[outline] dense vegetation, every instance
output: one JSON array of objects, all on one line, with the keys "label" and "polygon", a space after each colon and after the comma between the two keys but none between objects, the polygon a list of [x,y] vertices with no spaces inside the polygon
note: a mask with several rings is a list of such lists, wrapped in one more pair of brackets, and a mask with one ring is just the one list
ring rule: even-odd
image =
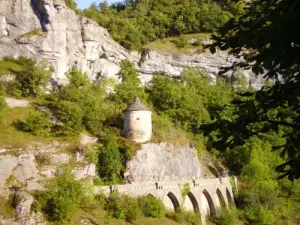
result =
[{"label": "dense vegetation", "polygon": [[[241,130],[238,128],[256,113],[243,106],[252,103],[256,92],[246,86],[239,80],[233,85],[226,80],[220,78],[214,81],[210,78],[204,70],[186,69],[180,78],[176,79],[160,74],[156,74],[151,82],[145,87],[141,86],[137,72],[129,61],[122,61],[120,75],[123,82],[117,83],[110,80],[102,80],[91,84],[86,75],[74,67],[68,73],[70,83],[65,86],[58,86],[52,94],[30,95],[38,104],[28,118],[15,124],[19,129],[37,136],[52,137],[77,137],[79,132],[86,131],[100,138],[101,145],[93,149],[86,148],[82,150],[88,160],[98,165],[99,180],[94,180],[95,184],[123,182],[124,165],[135,153],[138,146],[121,137],[122,129],[122,111],[134,96],[139,96],[154,112],[153,122],[154,130],[154,141],[169,141],[181,144],[193,142],[201,153],[205,148],[225,163],[233,174],[240,176],[242,188],[236,197],[238,209],[225,212],[215,223],[220,224],[232,224],[238,219],[254,224],[293,224],[299,222],[299,199],[300,181],[291,182],[286,178],[277,181],[278,175],[275,170],[276,166],[283,163],[286,158],[277,151],[271,150],[277,146],[283,146],[286,142],[285,129],[258,132],[249,139],[244,138],[238,146],[226,145],[232,141],[232,137],[239,137]],[[165,213],[159,203],[149,197],[141,199],[133,199],[129,197],[116,195],[112,197],[102,204],[102,209],[112,213],[110,216],[130,221],[138,219],[141,215],[152,217],[161,217]],[[50,198],[63,191],[64,184],[58,184],[63,190],[51,188],[52,192],[41,193],[36,196],[47,194],[47,198],[43,197],[44,201],[37,202],[37,207],[45,212],[51,220],[63,221],[69,218],[76,211],[85,209],[81,207],[92,207],[94,200],[87,201],[85,197],[81,202],[73,202],[71,192],[69,197],[64,195],[68,200]],[[188,221],[192,224],[199,219],[183,212],[166,214],[170,218],[181,223]],[[237,124],[234,130],[229,126],[225,127],[228,122]],[[6,88],[7,94],[19,96],[18,92],[10,92]],[[68,182],[72,178],[66,174],[63,182]],[[66,206],[58,201],[68,202],[68,208],[59,208]],[[62,182],[58,176],[52,183]],[[122,202],[130,203],[130,207],[127,209]],[[258,121],[252,129],[261,126]],[[54,116],[56,118],[54,123],[49,119]],[[114,92],[106,91],[113,86]],[[1,108],[5,109],[5,104],[1,104]],[[40,110],[43,105],[47,110]],[[225,136],[228,142],[224,144]],[[73,190],[79,191],[80,187]],[[75,194],[80,197],[80,192]],[[34,72],[32,76],[39,74]],[[20,82],[17,80],[10,83]]]},{"label": "dense vegetation", "polygon": [[92,4],[88,9],[81,11],[77,10],[78,13],[83,15],[96,21],[102,26],[108,29],[113,38],[123,46],[130,50],[135,49],[139,49],[145,44],[160,38],[165,38],[171,36],[178,36],[182,34],[205,32],[211,32],[215,31],[224,24],[231,18],[240,16],[243,12],[243,3],[228,0],[221,3],[211,0],[192,0],[188,1],[184,0],[151,0],[129,1],[110,5],[104,2],[98,5]]}]

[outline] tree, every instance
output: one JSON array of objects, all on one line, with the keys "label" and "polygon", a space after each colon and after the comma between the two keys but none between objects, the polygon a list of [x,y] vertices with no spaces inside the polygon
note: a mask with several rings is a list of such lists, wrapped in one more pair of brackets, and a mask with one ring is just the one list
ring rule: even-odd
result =
[{"label": "tree", "polygon": [[71,0],[65,0],[66,5],[73,10],[75,10],[77,7],[77,3],[75,1]]},{"label": "tree", "polygon": [[45,204],[43,207],[43,211],[45,211],[50,217],[52,219],[63,224],[66,224],[69,218],[72,214],[76,212],[80,205],[80,202],[84,195],[84,191],[80,182],[76,181],[74,177],[68,169],[63,168],[63,169],[58,171],[58,175],[49,182],[46,186],[47,190],[44,196],[47,199],[42,200]]},{"label": "tree", "polygon": [[83,112],[79,104],[69,101],[62,101],[57,104],[56,115],[58,119],[62,124],[58,126],[58,132],[56,133],[63,135],[76,136],[82,129],[82,124]]},{"label": "tree", "polygon": [[282,173],[282,177],[287,176],[291,179],[300,178],[300,97],[299,85],[300,83],[300,49],[297,44],[300,43],[300,32],[298,28],[300,24],[300,0],[291,1],[287,0],[275,1],[270,0],[262,1],[255,0],[248,3],[245,14],[237,20],[233,19],[221,29],[219,35],[212,36],[216,42],[210,46],[211,51],[215,52],[217,47],[223,50],[227,50],[237,57],[243,57],[245,62],[235,64],[234,66],[245,68],[251,68],[257,74],[273,81],[274,83],[272,87],[266,87],[254,93],[244,93],[237,97],[233,103],[235,112],[234,119],[223,119],[216,121],[215,126],[223,127],[224,134],[229,134],[232,130],[236,135],[225,135],[216,142],[219,146],[223,143],[226,147],[231,147],[243,145],[247,139],[256,134],[283,130],[286,143],[282,146],[273,146],[282,150],[282,156],[286,158],[286,162],[277,167],[277,171]]},{"label": "tree", "polygon": [[17,85],[21,92],[23,97],[35,97],[41,94],[43,90],[46,86],[50,78],[51,73],[51,69],[49,69],[49,65],[44,61],[37,63],[36,59],[24,57],[22,56],[17,59],[11,58],[6,58],[3,60],[11,61],[21,66],[22,69],[14,70],[11,71],[16,75],[16,79]]},{"label": "tree", "polygon": [[135,97],[139,97],[144,102],[146,98],[146,94],[139,78],[138,79],[138,74],[136,69],[135,69],[133,64],[128,60],[123,60],[121,63],[120,78],[121,78],[123,82],[116,86],[115,91],[115,93],[111,95],[111,99],[115,102],[119,104],[123,109],[127,104],[132,103]]},{"label": "tree", "polygon": [[117,145],[116,140],[112,139],[106,143],[105,147],[102,148],[100,153],[99,156],[99,173],[102,178],[107,181],[114,182],[116,182],[120,180],[120,172],[123,166],[122,163],[122,158]]}]

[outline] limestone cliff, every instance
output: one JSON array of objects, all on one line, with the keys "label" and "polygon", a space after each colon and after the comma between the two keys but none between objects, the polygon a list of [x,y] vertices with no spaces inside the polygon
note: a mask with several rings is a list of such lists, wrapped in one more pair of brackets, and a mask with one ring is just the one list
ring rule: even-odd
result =
[{"label": "limestone cliff", "polygon": [[200,163],[198,158],[196,149],[188,146],[182,147],[175,147],[170,144],[164,143],[157,144],[153,143],[149,143],[147,144],[143,144],[141,150],[138,151],[136,156],[131,160],[127,163],[127,167],[126,172],[124,175],[128,182],[137,182],[170,181],[176,181],[189,180],[196,179],[204,177],[204,168]]},{"label": "limestone cliff", "polygon": [[[218,52],[214,54],[206,52],[200,54],[186,55],[161,54],[151,50],[142,56],[138,53],[134,52],[130,53],[112,39],[106,29],[99,26],[96,22],[81,16],[76,15],[73,11],[66,6],[64,0],[0,0],[0,58],[7,56],[25,56],[34,57],[40,59],[47,59],[53,66],[55,70],[53,77],[56,82],[63,83],[67,81],[65,74],[71,66],[75,65],[80,69],[88,73],[91,80],[95,80],[104,77],[111,77],[118,74],[120,61],[127,58],[134,62],[140,72],[143,84],[151,79],[154,72],[162,72],[174,76],[178,76],[187,67],[202,67],[206,68],[212,77],[216,76],[222,67],[230,65],[237,60],[225,52]],[[244,71],[234,70],[227,74],[234,80],[237,75],[243,74],[248,80],[250,84],[256,88],[260,88],[264,81],[258,78],[250,71]]]},{"label": "limestone cliff", "polygon": [[113,76],[119,72],[119,64],[121,60],[127,58],[127,53],[120,45],[113,41],[107,31],[95,22],[84,17],[78,16],[70,9],[66,6],[64,0],[0,0],[0,58],[7,56],[18,56],[22,55],[27,56],[46,59],[52,64],[55,70],[55,74],[53,78],[60,82],[64,82],[66,78],[63,74],[73,65],[77,65],[77,67],[87,72],[92,80],[102,76]]},{"label": "limestone cliff", "polygon": [[[226,52],[218,51],[214,54],[210,53],[208,50],[204,52],[197,54],[179,54],[181,55],[164,54],[153,51],[146,52],[143,57],[140,61],[140,67],[141,77],[144,82],[146,82],[152,79],[152,74],[155,72],[161,72],[175,76],[179,76],[185,68],[205,68],[212,77],[215,78],[223,67],[228,67],[232,66],[234,62],[240,61]],[[260,89],[265,81],[262,77],[258,77],[250,70],[246,70],[234,69],[227,72],[227,76],[230,76],[231,81],[235,81],[237,77],[243,75],[251,86],[252,85],[256,89]]]}]

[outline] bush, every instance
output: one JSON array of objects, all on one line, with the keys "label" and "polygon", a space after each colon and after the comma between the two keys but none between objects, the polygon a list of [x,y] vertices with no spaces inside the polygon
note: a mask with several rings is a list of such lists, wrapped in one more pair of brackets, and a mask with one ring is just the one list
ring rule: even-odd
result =
[{"label": "bush", "polygon": [[127,222],[131,222],[135,220],[139,217],[141,213],[138,204],[137,199],[131,197],[127,195],[120,196],[119,193],[115,192],[109,196],[105,205],[105,209],[115,218],[120,219],[125,219]]},{"label": "bush", "polygon": [[127,222],[131,222],[137,219],[141,214],[141,212],[138,204],[137,199],[131,197],[126,195],[124,195],[123,197],[122,195],[122,200],[124,209],[125,219]]},{"label": "bush", "polygon": [[237,218],[237,213],[235,208],[233,207],[232,206],[229,210],[224,208],[223,209],[220,215],[216,220],[216,225],[234,225]]},{"label": "bush", "polygon": [[107,199],[105,206],[105,210],[107,210],[114,218],[121,219],[125,219],[124,205],[123,207],[121,200],[121,196],[116,192],[117,193],[112,193]]},{"label": "bush", "polygon": [[58,131],[56,132],[60,135],[72,136],[76,136],[82,129],[82,122],[83,112],[79,104],[69,101],[60,101],[56,106],[56,115],[58,119],[58,120],[62,122],[62,125],[58,126]]},{"label": "bush", "polygon": [[161,200],[156,198],[151,195],[146,195],[148,196],[143,196],[138,198],[138,200],[139,206],[142,212],[145,217],[160,218],[162,218],[165,214],[165,208],[162,201]]},{"label": "bush", "polygon": [[19,89],[24,97],[35,97],[41,95],[42,91],[46,86],[49,79],[50,79],[51,71],[52,70],[48,69],[49,66],[44,61],[39,64],[36,63],[38,62],[34,59],[21,56],[17,59],[9,58],[3,59],[7,61],[13,62],[21,66],[22,70],[12,70],[13,74],[17,75],[16,76],[15,80]]},{"label": "bush", "polygon": [[113,182],[118,182],[120,179],[120,172],[123,166],[122,163],[122,158],[120,154],[116,140],[112,139],[110,139],[101,150],[99,156],[99,163],[98,170],[101,177],[102,178],[106,181]]},{"label": "bush", "polygon": [[46,185],[46,191],[42,192],[37,192],[34,194],[35,198],[35,201],[33,209],[37,211],[41,210],[48,215],[50,219],[58,222],[59,223],[67,223],[68,220],[79,207],[81,200],[83,199],[84,193],[81,183],[78,181],[76,181],[74,177],[68,169],[63,169],[57,172],[59,174]]},{"label": "bush", "polygon": [[188,42],[184,37],[180,36],[180,37],[175,39],[172,41],[176,46],[178,48],[184,48],[188,43]]},{"label": "bush", "polygon": [[3,97],[1,95],[0,97],[0,122],[2,120],[5,110],[7,106],[7,105]]},{"label": "bush", "polygon": [[166,217],[167,217],[179,223],[182,223],[190,225],[200,225],[201,223],[201,219],[199,215],[193,212],[187,212],[180,210],[181,211],[173,212],[167,212]]},{"label": "bush", "polygon": [[26,131],[24,132],[29,132],[35,135],[46,136],[48,135],[50,130],[51,130],[52,124],[52,123],[49,118],[51,116],[47,113],[35,112],[32,112],[25,121],[21,122],[20,126],[21,130]]}]

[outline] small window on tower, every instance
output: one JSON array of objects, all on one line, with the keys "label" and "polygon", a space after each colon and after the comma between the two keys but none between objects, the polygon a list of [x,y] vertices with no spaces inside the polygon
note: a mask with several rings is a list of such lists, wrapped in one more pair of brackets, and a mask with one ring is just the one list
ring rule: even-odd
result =
[{"label": "small window on tower", "polygon": [[135,120],[140,120],[140,118],[138,118]]}]

